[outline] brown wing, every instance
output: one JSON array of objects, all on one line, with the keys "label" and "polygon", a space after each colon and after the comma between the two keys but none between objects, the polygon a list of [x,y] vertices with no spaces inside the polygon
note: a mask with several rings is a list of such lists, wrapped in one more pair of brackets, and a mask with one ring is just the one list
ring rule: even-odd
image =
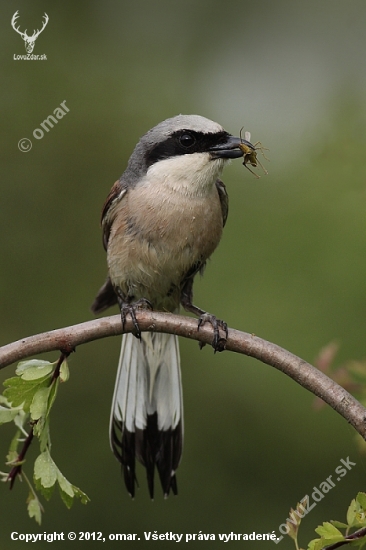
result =
[{"label": "brown wing", "polygon": [[127,186],[120,181],[122,180],[117,180],[114,184],[102,208],[101,221],[103,232],[103,244],[106,251],[107,249],[110,232],[111,227],[115,217],[114,210],[113,206],[118,202],[126,195],[127,191]]},{"label": "brown wing", "polygon": [[[103,231],[103,244],[106,251],[107,249],[110,232],[115,216],[115,209],[112,207],[125,196],[127,192],[127,187],[118,179],[113,186],[102,208],[101,222]],[[109,277],[108,277],[103,285],[100,289],[91,307],[93,313],[97,314],[118,303],[114,289]]]}]

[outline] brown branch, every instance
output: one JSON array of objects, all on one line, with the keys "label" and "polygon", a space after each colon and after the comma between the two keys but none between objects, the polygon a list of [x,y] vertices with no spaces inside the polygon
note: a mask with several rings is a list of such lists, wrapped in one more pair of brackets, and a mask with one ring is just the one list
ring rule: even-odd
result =
[{"label": "brown branch", "polygon": [[[366,410],[353,396],[323,373],[305,361],[286,350],[272,343],[266,341],[254,335],[230,329],[226,345],[226,350],[244,354],[255,358],[285,373],[303,387],[322,399],[347,420],[365,440],[366,438]],[[33,355],[48,351],[60,350],[67,355],[78,345],[106,337],[122,334],[122,329],[120,316],[116,315],[28,337],[0,348],[0,369],[12,363]],[[210,344],[212,340],[212,328],[207,324],[197,331],[197,320],[191,318],[171,314],[146,311],[138,311],[137,318],[141,331],[151,331],[175,334],[184,337],[197,340],[204,344]],[[131,332],[133,328],[132,322],[128,318],[125,328],[125,332]]]},{"label": "brown branch", "polygon": [[32,442],[34,435],[33,429],[33,425],[32,425],[29,433],[24,442],[23,447],[17,458],[13,467],[9,473],[6,481],[10,482],[10,489],[12,489],[14,485],[16,478],[21,475],[22,469],[22,464],[24,460],[26,454]]},{"label": "brown branch", "polygon": [[366,528],[364,527],[350,535],[347,535],[344,540],[324,547],[324,550],[334,550],[340,547],[360,539],[365,537],[366,533]]}]

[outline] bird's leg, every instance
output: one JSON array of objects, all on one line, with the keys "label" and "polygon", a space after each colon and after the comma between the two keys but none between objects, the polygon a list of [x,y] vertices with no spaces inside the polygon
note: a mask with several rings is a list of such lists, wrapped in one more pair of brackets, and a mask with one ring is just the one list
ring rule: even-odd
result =
[{"label": "bird's leg", "polygon": [[[225,348],[226,340],[228,336],[228,328],[226,322],[217,318],[213,315],[192,304],[193,294],[193,278],[189,278],[185,282],[181,292],[181,303],[185,310],[190,312],[198,316],[198,330],[207,322],[211,324],[213,328],[214,335],[212,343],[212,346],[215,352],[224,350]],[[225,332],[225,338],[220,337],[220,328]],[[200,343],[201,350],[204,344]]]},{"label": "bird's leg", "polygon": [[134,326],[133,334],[139,339],[141,339],[141,331],[137,321],[135,313],[137,309],[153,309],[152,305],[146,298],[142,298],[132,303],[127,302],[120,289],[116,288],[121,315],[122,326],[124,331],[126,319],[128,314],[130,315]]}]

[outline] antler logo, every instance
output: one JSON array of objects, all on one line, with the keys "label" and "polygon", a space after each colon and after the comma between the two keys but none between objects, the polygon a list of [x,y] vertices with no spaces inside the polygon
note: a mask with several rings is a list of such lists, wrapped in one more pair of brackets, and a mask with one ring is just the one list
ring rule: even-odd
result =
[{"label": "antler logo", "polygon": [[27,29],[23,32],[22,32],[15,26],[17,18],[19,17],[19,11],[16,11],[12,18],[11,23],[12,26],[15,31],[20,34],[25,43],[25,48],[27,53],[32,53],[35,45],[35,41],[46,26],[49,20],[48,14],[44,13],[44,19],[42,27],[40,30],[34,30],[32,36],[26,35]]}]

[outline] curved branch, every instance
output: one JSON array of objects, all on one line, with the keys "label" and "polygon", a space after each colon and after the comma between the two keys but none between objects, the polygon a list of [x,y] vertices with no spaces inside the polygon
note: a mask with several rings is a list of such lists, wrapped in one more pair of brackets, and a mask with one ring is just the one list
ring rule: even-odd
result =
[{"label": "curved branch", "polygon": [[[293,379],[303,387],[322,399],[347,420],[365,440],[366,438],[366,409],[351,395],[343,388],[320,371],[305,361],[286,350],[276,345],[251,334],[230,329],[225,349],[253,357],[281,371]],[[121,318],[119,314],[32,336],[7,345],[0,348],[0,369],[12,363],[33,355],[48,351],[59,350],[65,353],[69,353],[78,345],[106,337],[122,334]],[[173,314],[147,311],[138,311],[136,315],[141,331],[151,331],[175,334],[183,337],[197,340],[204,344],[212,344],[212,329],[209,325],[203,326],[197,331],[197,320]],[[131,332],[133,328],[132,320],[128,319],[125,325],[125,332]]]}]

